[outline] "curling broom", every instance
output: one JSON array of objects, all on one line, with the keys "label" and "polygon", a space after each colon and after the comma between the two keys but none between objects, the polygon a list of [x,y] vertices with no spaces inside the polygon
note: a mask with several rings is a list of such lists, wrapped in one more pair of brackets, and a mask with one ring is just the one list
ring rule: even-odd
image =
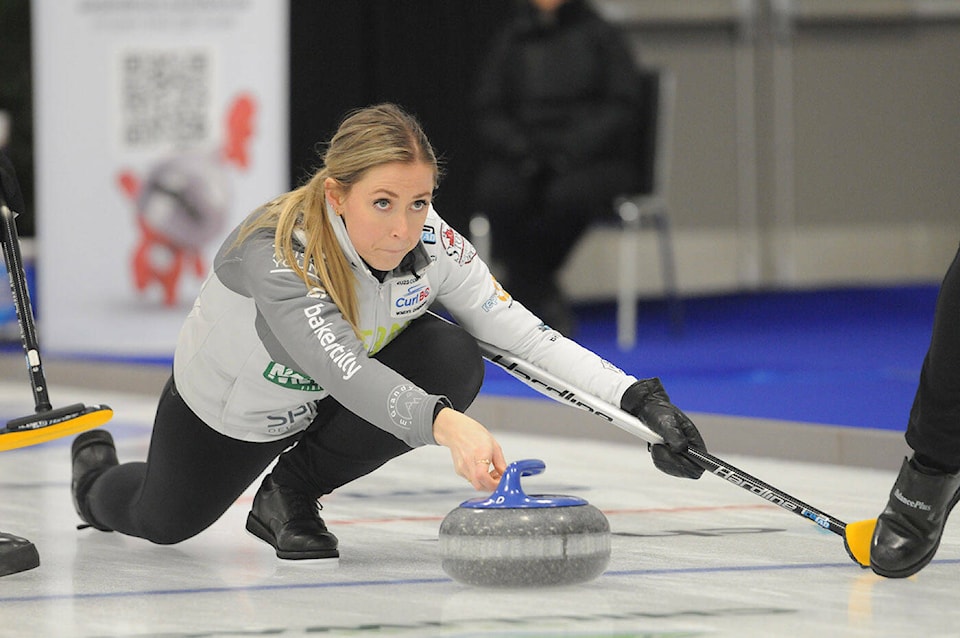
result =
[{"label": "curling broom", "polygon": [[113,412],[108,406],[100,404],[88,406],[78,403],[54,409],[51,404],[42,367],[38,341],[15,221],[15,215],[8,207],[0,190],[0,238],[9,277],[13,301],[19,325],[35,406],[34,414],[10,420],[0,431],[0,451],[8,450],[37,444],[78,433],[102,425],[112,418]]},{"label": "curling broom", "polygon": [[[871,540],[877,519],[869,519],[848,524],[766,483],[706,452],[691,447],[682,454],[706,471],[743,488],[786,510],[798,515],[843,538],[847,554],[862,567],[869,567]],[[601,399],[574,387],[542,369],[490,344],[478,342],[484,357],[527,385],[553,400],[582,409],[652,444],[662,443],[663,439],[636,417]]]}]

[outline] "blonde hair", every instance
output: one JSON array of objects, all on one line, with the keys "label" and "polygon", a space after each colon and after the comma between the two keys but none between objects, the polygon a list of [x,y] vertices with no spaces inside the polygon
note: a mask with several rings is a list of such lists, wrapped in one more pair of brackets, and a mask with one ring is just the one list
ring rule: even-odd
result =
[{"label": "blonde hair", "polygon": [[[260,229],[274,229],[274,244],[277,257],[284,260],[303,280],[308,290],[319,285],[309,273],[312,267],[321,287],[327,292],[359,337],[359,312],[354,275],[333,231],[327,212],[325,180],[332,177],[346,193],[371,168],[391,162],[426,163],[434,168],[436,187],[441,171],[434,151],[417,119],[394,104],[384,103],[352,111],[344,118],[327,146],[322,165],[305,184],[269,202],[261,214],[252,219],[240,230],[238,244]],[[305,235],[303,264],[297,262],[293,245],[293,233],[300,228]]]}]

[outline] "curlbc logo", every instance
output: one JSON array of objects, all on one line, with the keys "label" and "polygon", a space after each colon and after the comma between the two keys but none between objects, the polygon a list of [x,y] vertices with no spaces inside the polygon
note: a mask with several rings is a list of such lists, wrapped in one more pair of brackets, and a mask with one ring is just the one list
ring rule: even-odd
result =
[{"label": "curlbc logo", "polygon": [[394,285],[391,291],[391,317],[399,317],[414,314],[420,309],[429,301],[431,289],[426,281],[422,280],[421,282],[410,285],[399,283]]}]

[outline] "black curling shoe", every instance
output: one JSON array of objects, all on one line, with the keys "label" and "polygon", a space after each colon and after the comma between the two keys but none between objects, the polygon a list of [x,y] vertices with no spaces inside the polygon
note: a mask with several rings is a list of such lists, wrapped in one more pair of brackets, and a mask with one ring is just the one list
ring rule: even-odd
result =
[{"label": "black curling shoe", "polygon": [[931,561],[938,548],[947,518],[960,497],[960,472],[951,474],[926,468],[913,459],[905,459],[897,479],[891,491],[887,506],[878,519],[871,545],[870,556],[871,569],[879,575],[891,578],[905,578],[919,571]]},{"label": "black curling shoe", "polygon": [[11,534],[0,532],[0,577],[24,571],[38,567],[40,563],[39,554],[34,544],[28,540]]},{"label": "black curling shoe", "polygon": [[102,531],[113,531],[97,522],[90,513],[87,495],[95,479],[108,468],[119,465],[113,438],[107,430],[93,430],[80,434],[72,443],[72,477],[71,490],[76,511],[85,524],[79,527],[90,526]]},{"label": "black curling shoe", "polygon": [[339,556],[337,537],[328,531],[319,513],[320,506],[318,502],[290,488],[278,486],[268,474],[254,498],[252,508],[247,518],[246,527],[247,531],[274,547],[279,558],[299,560],[335,558]]}]

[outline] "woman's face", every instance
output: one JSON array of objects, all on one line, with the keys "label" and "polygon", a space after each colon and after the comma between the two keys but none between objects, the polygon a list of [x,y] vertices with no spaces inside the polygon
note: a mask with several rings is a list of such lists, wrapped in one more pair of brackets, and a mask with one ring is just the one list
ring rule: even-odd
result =
[{"label": "woman's face", "polygon": [[418,162],[392,162],[369,169],[362,178],[346,190],[334,179],[328,178],[325,184],[328,196],[334,205],[336,213],[343,218],[349,238],[359,254],[369,266],[377,270],[388,271],[398,266],[403,258],[420,240],[425,219],[431,202],[435,179],[434,168],[429,164]]}]

